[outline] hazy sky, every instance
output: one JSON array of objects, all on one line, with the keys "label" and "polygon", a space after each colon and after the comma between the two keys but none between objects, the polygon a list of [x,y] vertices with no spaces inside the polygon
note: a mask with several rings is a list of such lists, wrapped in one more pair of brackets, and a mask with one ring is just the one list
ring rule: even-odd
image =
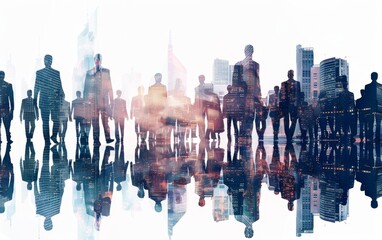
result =
[{"label": "hazy sky", "polygon": [[228,59],[232,65],[244,57],[243,49],[246,44],[254,44],[254,59],[260,63],[260,76],[262,91],[265,93],[275,85],[286,79],[287,70],[296,68],[295,50],[297,44],[307,47],[313,47],[315,52],[315,64],[329,57],[347,58],[350,68],[350,88],[358,97],[360,88],[370,81],[370,73],[381,69],[379,54],[381,53],[382,31],[378,23],[382,22],[382,2],[377,0],[277,0],[257,1],[253,0],[217,1],[141,0],[137,1],[113,0],[104,1],[76,0],[18,0],[8,1],[0,0],[0,28],[2,32],[0,42],[0,68],[6,70],[6,61],[11,57],[17,73],[16,79],[7,79],[16,85],[23,77],[33,86],[37,58],[42,58],[47,52],[54,56],[53,66],[61,72],[65,88],[69,91],[75,65],[77,61],[77,38],[84,26],[89,14],[96,6],[99,10],[98,32],[96,51],[103,53],[103,65],[111,70],[113,84],[118,87],[122,84],[124,74],[133,70],[141,73],[143,79],[147,84],[153,82],[153,75],[157,72],[162,72],[166,82],[167,62],[167,47],[170,29],[175,53],[188,69],[188,89],[197,85],[197,75],[204,73],[208,81],[212,79],[212,65],[215,58]]}]

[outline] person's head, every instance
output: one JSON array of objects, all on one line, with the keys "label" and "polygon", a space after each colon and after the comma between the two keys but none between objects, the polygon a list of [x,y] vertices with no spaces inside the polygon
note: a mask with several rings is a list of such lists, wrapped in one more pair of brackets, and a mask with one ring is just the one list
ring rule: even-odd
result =
[{"label": "person's head", "polygon": [[80,191],[81,189],[81,184],[79,183],[77,183],[76,188],[77,191]]},{"label": "person's head", "polygon": [[373,72],[372,71],[371,76],[372,81],[376,81],[378,78],[378,73],[377,72]]},{"label": "person's head", "polygon": [[156,84],[157,83],[161,83],[162,78],[162,74],[160,73],[156,73],[154,76]]},{"label": "person's head", "polygon": [[116,93],[117,96],[120,97],[121,97],[122,91],[121,90],[117,90]]},{"label": "person's head", "polygon": [[279,86],[274,86],[274,92],[277,93],[279,92]]},{"label": "person's head", "polygon": [[249,44],[250,45],[246,45],[244,51],[246,57],[251,57],[254,51],[254,50],[253,46]]},{"label": "person's head", "polygon": [[250,226],[246,226],[245,229],[244,234],[246,238],[252,238],[254,233],[253,228]]},{"label": "person's head", "polygon": [[97,53],[94,58],[95,65],[98,67],[101,66],[102,62],[102,55],[99,53]]},{"label": "person's head", "polygon": [[45,54],[44,61],[45,67],[49,68],[50,67],[51,67],[53,59],[52,56],[47,54],[46,56]]},{"label": "person's head", "polygon": [[228,85],[227,88],[228,93],[230,93],[232,90],[232,85]]},{"label": "person's head", "polygon": [[144,93],[144,87],[143,86],[139,86],[137,89],[137,91],[139,95],[143,95]]},{"label": "person's head", "polygon": [[375,209],[378,207],[378,203],[377,200],[373,199],[371,202],[371,206],[374,210]]},{"label": "person's head", "polygon": [[28,89],[30,90],[27,90],[27,96],[30,97],[32,96],[32,90]]},{"label": "person's head", "polygon": [[289,211],[293,211],[294,210],[294,206],[293,201],[289,201],[287,205]]},{"label": "person's head", "polygon": [[288,77],[288,79],[293,79],[294,75],[294,71],[293,70],[289,70],[287,75]]},{"label": "person's head", "polygon": [[52,230],[53,226],[52,219],[49,217],[47,217],[44,221],[44,228],[47,232],[48,231]]},{"label": "person's head", "polygon": [[32,184],[33,183],[29,182],[27,184],[27,190],[32,190]]},{"label": "person's head", "polygon": [[203,75],[199,75],[198,80],[199,78],[199,83],[201,83],[201,84],[205,82],[205,76]]},{"label": "person's head", "polygon": [[201,196],[199,199],[198,205],[201,207],[205,206],[205,201],[204,197]]},{"label": "person's head", "polygon": [[161,202],[159,202],[159,201],[155,203],[155,211],[157,212],[161,212],[162,211],[162,207]]},{"label": "person's head", "polygon": [[81,97],[81,91],[76,91],[76,97],[79,98]]}]

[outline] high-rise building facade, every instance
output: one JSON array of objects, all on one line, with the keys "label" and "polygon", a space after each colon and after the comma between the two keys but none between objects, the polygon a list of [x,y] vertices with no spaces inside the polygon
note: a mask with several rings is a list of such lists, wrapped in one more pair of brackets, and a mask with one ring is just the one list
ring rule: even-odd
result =
[{"label": "high-rise building facade", "polygon": [[313,48],[304,48],[300,45],[296,45],[296,67],[297,71],[296,76],[296,80],[300,82],[301,87],[301,91],[303,92],[305,96],[305,100],[309,103],[311,103],[311,69],[314,63],[314,53]]},{"label": "high-rise building facade", "polygon": [[229,60],[215,59],[213,65],[213,78],[212,82],[214,86],[214,92],[220,96],[221,100],[222,98],[227,92],[227,86],[231,84],[232,84],[233,65],[229,65]]},{"label": "high-rise building facade", "polygon": [[349,81],[349,67],[347,61],[343,59],[339,58],[330,58],[325,60],[321,61],[320,66],[320,91],[325,91],[328,98],[332,98],[336,97],[336,80],[339,76],[343,76],[343,75],[347,76],[348,83]]},{"label": "high-rise building facade", "polygon": [[320,90],[320,67],[317,63],[317,65],[313,65],[313,66],[311,69],[311,76],[310,93],[311,103],[317,103],[318,101]]}]

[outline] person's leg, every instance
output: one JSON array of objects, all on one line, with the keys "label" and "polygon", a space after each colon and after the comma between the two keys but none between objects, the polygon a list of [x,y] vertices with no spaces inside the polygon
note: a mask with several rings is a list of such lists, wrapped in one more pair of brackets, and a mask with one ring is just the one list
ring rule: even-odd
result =
[{"label": "person's leg", "polygon": [[27,139],[31,138],[30,137],[29,122],[29,120],[24,120],[25,134]]},{"label": "person's leg", "polygon": [[101,119],[104,130],[104,132],[106,140],[107,141],[111,139],[110,136],[110,129],[108,121],[108,116],[106,112],[105,111],[101,111]]},{"label": "person's leg", "polygon": [[9,116],[4,116],[6,117],[3,117],[4,126],[6,134],[6,136],[8,143],[12,143],[10,130],[11,120]]},{"label": "person's leg", "polygon": [[50,111],[46,108],[40,108],[42,122],[43,134],[45,142],[49,142],[50,135],[49,131]]},{"label": "person's leg", "polygon": [[117,142],[121,141],[120,140],[119,129],[119,124],[120,126],[119,121],[118,119],[114,119],[115,131],[115,137]]},{"label": "person's leg", "polygon": [[30,127],[29,131],[29,135],[30,139],[32,139],[34,134],[35,126],[35,120],[30,120],[29,123]]}]

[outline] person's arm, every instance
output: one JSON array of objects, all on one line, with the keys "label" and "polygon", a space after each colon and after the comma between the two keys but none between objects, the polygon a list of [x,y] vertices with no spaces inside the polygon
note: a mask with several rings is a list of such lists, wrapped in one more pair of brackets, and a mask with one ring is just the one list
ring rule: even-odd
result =
[{"label": "person's arm", "polygon": [[34,100],[36,104],[37,107],[37,100],[38,94],[40,90],[40,80],[39,80],[40,78],[38,72],[36,72],[36,76],[34,90]]},{"label": "person's arm", "polygon": [[37,104],[35,100],[33,100],[33,106],[34,110],[37,120],[39,120],[39,112],[37,106]]},{"label": "person's arm", "polygon": [[10,111],[11,111],[10,113],[10,117],[11,121],[13,119],[14,103],[14,95],[13,91],[12,84],[9,84],[8,90],[8,94],[11,108]]},{"label": "person's arm", "polygon": [[24,100],[22,100],[22,103],[20,109],[20,117],[19,115],[20,119],[20,122],[22,122],[22,119],[24,107]]},{"label": "person's arm", "polygon": [[134,106],[134,98],[133,96],[130,106],[131,104],[130,113],[130,118],[133,119],[134,115],[133,116]]},{"label": "person's arm", "polygon": [[123,108],[124,112],[124,117],[127,119],[125,120],[129,120],[129,116],[127,111],[126,100],[124,100],[123,104],[124,104]]},{"label": "person's arm", "polygon": [[69,116],[69,121],[71,122],[72,121],[72,117],[71,112],[70,104],[68,101],[68,107],[67,112]]}]

